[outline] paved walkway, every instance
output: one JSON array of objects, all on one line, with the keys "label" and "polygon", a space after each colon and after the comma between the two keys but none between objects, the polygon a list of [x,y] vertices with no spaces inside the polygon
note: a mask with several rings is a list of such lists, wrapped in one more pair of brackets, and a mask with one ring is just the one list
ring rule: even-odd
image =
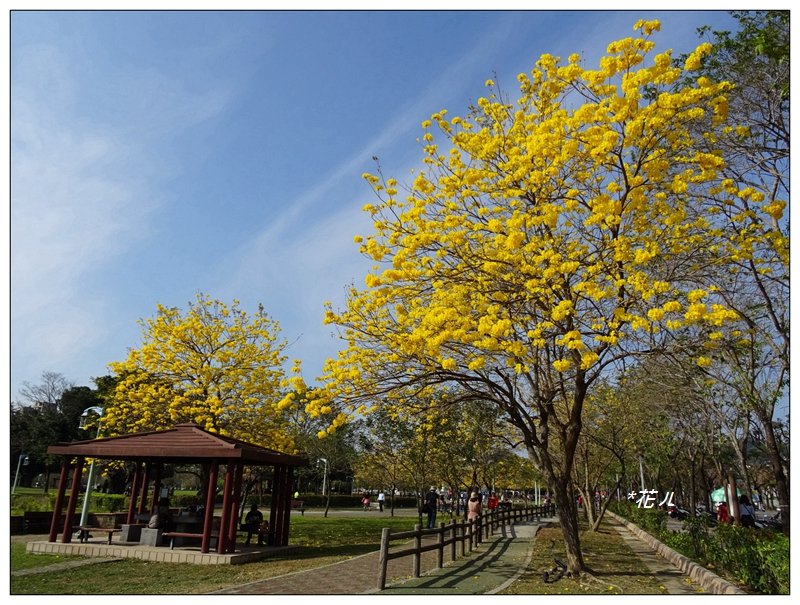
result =
[{"label": "paved walkway", "polygon": [[661,556],[656,553],[654,549],[640,539],[625,527],[609,519],[617,531],[631,550],[647,567],[665,588],[669,595],[689,595],[704,594],[702,588]]},{"label": "paved walkway", "polygon": [[540,526],[535,524],[522,524],[514,526],[510,526],[481,544],[480,549],[441,568],[432,570],[424,576],[394,583],[379,593],[390,595],[424,594],[447,595],[494,594],[500,592],[515,581],[527,568],[531,558],[533,541]]},{"label": "paved walkway", "polygon": [[[448,548],[445,549],[445,567],[437,571],[437,550],[422,553],[420,565],[422,578],[412,579],[413,556],[389,560],[387,567],[387,589],[378,592],[379,551],[377,551],[334,564],[227,588],[213,594],[326,594],[330,595],[375,593],[388,594],[484,594],[498,587],[523,569],[531,541],[538,525],[519,525],[505,528],[481,543],[478,548],[453,562],[448,561]],[[441,581],[432,583],[431,573],[441,575]],[[436,539],[429,535],[423,542],[432,542]]]}]

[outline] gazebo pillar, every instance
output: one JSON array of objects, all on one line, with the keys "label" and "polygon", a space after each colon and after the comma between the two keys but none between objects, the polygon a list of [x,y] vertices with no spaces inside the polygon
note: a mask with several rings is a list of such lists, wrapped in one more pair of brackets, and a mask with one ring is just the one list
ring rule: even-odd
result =
[{"label": "gazebo pillar", "polygon": [[233,493],[232,514],[227,527],[229,544],[231,545],[231,552],[235,551],[236,542],[240,512],[240,497],[244,463],[238,462],[234,468],[234,478]]},{"label": "gazebo pillar", "polygon": [[134,523],[135,519],[137,499],[138,495],[140,470],[141,463],[137,462],[135,464],[134,475],[131,482],[129,508],[127,520],[128,525]]},{"label": "gazebo pillar", "polygon": [[291,496],[292,478],[291,467],[280,464],[275,466],[272,494],[272,499],[270,517],[270,528],[271,532],[274,536],[274,546],[284,546],[288,544],[288,539],[291,508]]},{"label": "gazebo pillar", "polygon": [[213,522],[215,501],[219,464],[218,460],[213,460],[210,465],[208,476],[208,481],[206,491],[206,504],[204,520],[202,543],[201,544],[201,553],[209,553],[211,536],[213,529]]},{"label": "gazebo pillar", "polygon": [[279,483],[280,469],[280,465],[275,465],[273,469],[273,473],[272,490],[270,508],[270,517],[269,521],[270,533],[273,539],[273,545],[279,545],[279,524],[282,524],[282,519],[281,508],[279,505],[279,499],[277,495],[277,487]]},{"label": "gazebo pillar", "polygon": [[72,522],[77,503],[78,495],[80,491],[82,471],[85,459],[83,456],[78,456],[73,475],[71,490],[62,535],[61,543],[70,543],[72,535]]},{"label": "gazebo pillar", "polygon": [[59,524],[63,507],[64,496],[66,491],[68,474],[71,463],[71,458],[65,456],[62,466],[58,488],[48,540],[50,542],[55,542],[57,538]]},{"label": "gazebo pillar", "polygon": [[142,514],[146,512],[147,504],[147,498],[149,483],[150,465],[152,464],[149,462],[144,463],[144,468],[142,478],[141,491],[137,514]]},{"label": "gazebo pillar", "polygon": [[293,467],[286,465],[284,468],[284,477],[283,488],[281,493],[283,506],[285,511],[284,522],[282,534],[281,546],[287,546],[289,537],[290,529],[292,486],[293,488]]},{"label": "gazebo pillar", "polygon": [[223,499],[220,526],[218,531],[217,550],[218,554],[226,554],[229,542],[229,526],[232,515],[231,507],[233,500],[231,493],[233,485],[233,462],[227,462],[223,490]]},{"label": "gazebo pillar", "polygon": [[154,463],[155,465],[154,491],[153,498],[151,502],[150,513],[154,514],[157,509],[159,497],[160,497],[161,484],[161,480],[163,464],[159,462],[158,463]]}]

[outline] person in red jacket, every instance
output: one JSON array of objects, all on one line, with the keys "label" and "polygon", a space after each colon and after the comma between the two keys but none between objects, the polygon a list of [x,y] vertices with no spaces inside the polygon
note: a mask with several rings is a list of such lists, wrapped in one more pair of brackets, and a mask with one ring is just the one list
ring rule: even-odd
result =
[{"label": "person in red jacket", "polygon": [[722,502],[718,505],[717,514],[717,521],[720,523],[730,523],[730,518],[728,508],[726,502]]},{"label": "person in red jacket", "polygon": [[493,491],[488,499],[487,504],[489,511],[493,511],[497,508],[499,501],[495,493]]}]

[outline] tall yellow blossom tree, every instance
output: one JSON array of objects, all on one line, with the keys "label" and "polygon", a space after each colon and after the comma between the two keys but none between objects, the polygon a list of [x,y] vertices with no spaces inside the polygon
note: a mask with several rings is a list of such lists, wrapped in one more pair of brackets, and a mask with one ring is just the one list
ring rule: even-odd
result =
[{"label": "tall yellow blossom tree", "polygon": [[[444,109],[423,123],[424,165],[404,198],[399,197],[397,180],[365,174],[380,201],[365,208],[374,218],[374,233],[359,241],[362,251],[376,261],[363,290],[351,288],[345,310],[327,309],[326,321],[340,327],[347,346],[328,364],[316,406],[343,405],[342,413],[367,413],[373,402],[390,394],[397,398],[442,383],[454,383],[481,401],[494,403],[521,434],[530,457],[545,477],[558,507],[570,571],[584,571],[571,478],[584,401],[590,386],[614,364],[628,356],[655,349],[666,333],[697,322],[721,325],[735,315],[704,289],[687,281],[692,256],[709,245],[707,220],[693,208],[693,200],[716,176],[723,162],[714,152],[699,152],[691,136],[699,123],[713,129],[725,116],[727,84],[699,78],[691,85],[677,86],[680,76],[696,67],[709,45],[702,45],[681,65],[676,65],[669,51],[654,55],[651,34],[660,28],[658,22],[638,22],[637,35],[611,43],[597,69],[584,69],[577,54],[565,62],[544,54],[530,73],[519,75],[520,97],[513,105],[488,81],[489,92],[466,117],[448,118]],[[433,125],[447,143],[443,148],[435,142]]]},{"label": "tall yellow blossom tree", "polygon": [[142,346],[130,350],[126,361],[110,363],[110,368],[118,378],[118,383],[104,414],[104,429],[108,435],[167,428],[181,422],[196,422],[205,429],[283,451],[292,451],[293,445],[290,429],[292,400],[281,392],[287,386],[283,370],[285,342],[279,338],[279,324],[268,317],[260,305],[257,313],[248,315],[235,300],[231,306],[200,293],[186,311],[158,305],[156,317],[142,321]]}]

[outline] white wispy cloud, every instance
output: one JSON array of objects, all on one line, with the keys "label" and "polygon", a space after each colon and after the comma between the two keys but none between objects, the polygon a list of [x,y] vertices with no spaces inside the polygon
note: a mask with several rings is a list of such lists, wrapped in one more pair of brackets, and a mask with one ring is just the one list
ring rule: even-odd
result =
[{"label": "white wispy cloud", "polygon": [[86,370],[87,359],[96,356],[116,325],[113,315],[124,301],[115,298],[112,281],[126,276],[114,275],[112,263],[126,254],[134,254],[151,232],[151,225],[165,199],[159,192],[158,181],[174,167],[162,154],[156,163],[153,147],[170,134],[217,115],[224,109],[227,97],[221,90],[206,95],[188,94],[179,84],[152,70],[131,74],[126,84],[135,83],[135,95],[111,74],[99,93],[115,107],[111,114],[94,114],[84,108],[90,85],[81,81],[72,64],[84,59],[54,47],[41,45],[15,49],[12,88],[11,202],[11,257],[12,385],[27,380],[35,381],[41,371],[53,369],[71,377],[72,371]]}]

